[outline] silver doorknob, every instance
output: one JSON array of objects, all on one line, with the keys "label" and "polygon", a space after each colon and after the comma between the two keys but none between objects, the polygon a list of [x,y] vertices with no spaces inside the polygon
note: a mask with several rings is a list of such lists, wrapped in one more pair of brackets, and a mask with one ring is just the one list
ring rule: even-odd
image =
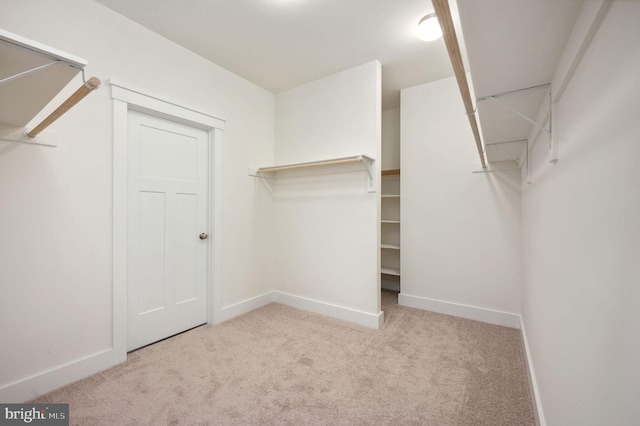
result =
[{"label": "silver doorknob", "polygon": [[208,238],[208,234],[206,233],[201,233],[199,236],[200,239],[203,240],[207,239]]}]

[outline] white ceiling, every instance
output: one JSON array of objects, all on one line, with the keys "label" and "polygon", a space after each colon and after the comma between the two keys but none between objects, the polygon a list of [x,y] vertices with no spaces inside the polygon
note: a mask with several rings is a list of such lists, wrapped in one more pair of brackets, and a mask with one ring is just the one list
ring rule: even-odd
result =
[{"label": "white ceiling", "polygon": [[[453,73],[443,40],[424,42],[415,37],[414,30],[420,18],[434,10],[430,0],[172,0],[96,0],[104,5],[161,35],[264,88],[276,93],[376,59],[382,63],[383,109],[399,107],[399,89],[451,76]],[[453,1],[452,12],[457,25],[457,12]]]}]

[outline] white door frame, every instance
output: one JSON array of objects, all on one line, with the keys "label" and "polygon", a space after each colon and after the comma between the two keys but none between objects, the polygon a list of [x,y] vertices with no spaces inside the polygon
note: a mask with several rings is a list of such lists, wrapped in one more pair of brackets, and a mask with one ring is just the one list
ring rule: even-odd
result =
[{"label": "white door frame", "polygon": [[110,80],[114,119],[113,150],[113,328],[112,343],[114,351],[114,363],[126,361],[127,335],[127,290],[128,286],[127,269],[127,236],[128,208],[127,204],[128,162],[128,110],[135,110],[203,129],[208,132],[209,154],[209,171],[208,184],[209,188],[208,215],[210,226],[208,274],[208,323],[215,323],[221,316],[221,292],[222,287],[221,254],[222,240],[221,236],[222,164],[222,132],[224,128],[224,120],[168,100],[114,80]]}]

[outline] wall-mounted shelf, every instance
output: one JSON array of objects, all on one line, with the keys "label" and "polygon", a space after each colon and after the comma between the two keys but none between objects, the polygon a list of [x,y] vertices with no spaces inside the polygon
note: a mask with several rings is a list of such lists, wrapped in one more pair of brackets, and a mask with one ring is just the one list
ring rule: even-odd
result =
[{"label": "wall-mounted shelf", "polygon": [[400,224],[400,221],[398,220],[381,220],[381,223],[386,224]]},{"label": "wall-mounted shelf", "polygon": [[400,250],[400,245],[390,244],[383,244],[385,243],[381,244],[381,248],[386,249]]},{"label": "wall-mounted shelf", "polygon": [[399,269],[391,268],[387,268],[383,267],[382,269],[381,267],[381,273],[384,274],[396,276],[400,277],[400,271]]},{"label": "wall-mounted shelf", "polygon": [[389,175],[400,175],[400,169],[390,169],[388,170],[382,170],[381,174],[384,176]]},{"label": "wall-mounted shelf", "polygon": [[375,159],[366,155],[362,154],[353,156],[305,162],[287,164],[274,166],[264,167],[249,170],[249,175],[257,177],[264,177],[270,174],[300,169],[313,168],[354,163],[361,163],[364,165],[368,175],[368,192],[375,192],[374,180],[375,172]]},{"label": "wall-mounted shelf", "polygon": [[[0,122],[1,126],[0,139],[15,142],[26,142],[37,143],[34,139],[36,135],[93,90],[99,87],[100,81],[94,77],[84,82],[84,68],[87,64],[86,60],[9,32],[0,29]],[[78,73],[82,73],[84,85],[38,126],[29,132],[29,137],[25,136],[17,131],[32,121],[49,103]]]}]

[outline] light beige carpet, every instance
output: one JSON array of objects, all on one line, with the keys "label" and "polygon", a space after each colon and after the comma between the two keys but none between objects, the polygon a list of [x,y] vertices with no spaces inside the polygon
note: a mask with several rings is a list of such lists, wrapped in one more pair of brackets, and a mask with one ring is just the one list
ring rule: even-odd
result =
[{"label": "light beige carpet", "polygon": [[130,354],[126,363],[41,397],[33,402],[52,403],[70,403],[71,424],[80,425],[489,425],[531,425],[535,424],[518,330],[397,306],[397,295],[383,291],[384,326],[377,331],[277,304],[272,304],[217,326],[204,326],[147,347]]}]

